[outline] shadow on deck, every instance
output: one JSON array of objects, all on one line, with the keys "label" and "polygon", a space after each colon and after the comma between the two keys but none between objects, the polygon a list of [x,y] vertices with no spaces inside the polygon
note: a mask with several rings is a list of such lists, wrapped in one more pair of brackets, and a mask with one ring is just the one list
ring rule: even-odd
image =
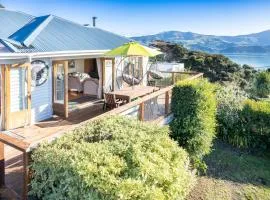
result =
[{"label": "shadow on deck", "polygon": [[[103,108],[103,103],[104,102],[100,101],[87,107],[81,108],[82,109],[77,109],[69,114],[69,117],[66,119],[56,116],[52,118],[27,127],[20,128],[8,131],[7,135],[8,134],[14,137],[22,140],[29,143],[35,143],[39,141],[43,140],[55,134],[60,131],[67,129],[74,125],[95,117],[104,113]],[[5,159],[6,157],[5,166],[6,170],[5,175],[6,175],[5,180],[7,187],[15,191],[18,195],[22,196],[23,174],[23,170],[22,153],[19,151],[11,147],[6,145],[5,148]],[[0,192],[4,194],[4,190]]]}]

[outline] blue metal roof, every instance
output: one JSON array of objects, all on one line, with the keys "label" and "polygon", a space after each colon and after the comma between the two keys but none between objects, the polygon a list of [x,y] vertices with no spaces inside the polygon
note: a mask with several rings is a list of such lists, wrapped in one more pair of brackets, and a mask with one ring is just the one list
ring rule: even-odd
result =
[{"label": "blue metal roof", "polygon": [[29,45],[25,44],[25,41],[30,38],[35,31],[36,30],[49,18],[49,15],[45,16],[43,16],[34,18],[27,24],[10,36],[9,35],[8,39],[14,40],[21,43],[27,45],[27,46]]},{"label": "blue metal roof", "polygon": [[0,38],[7,38],[12,34],[29,22],[33,17],[33,16],[20,12],[14,11],[10,11],[3,8],[0,8]]},{"label": "blue metal roof", "polygon": [[[41,52],[64,51],[71,51],[94,50],[106,50],[114,48],[123,44],[130,41],[129,39],[124,37],[98,28],[92,27],[87,27],[59,17],[50,15],[45,16],[33,18],[28,19],[29,23],[28,23],[22,27],[19,27],[16,32],[13,32],[9,35],[5,33],[4,37],[0,35],[2,42],[9,47],[12,51],[25,53],[32,52]],[[16,21],[20,21],[17,18]]]},{"label": "blue metal roof", "polygon": [[31,44],[31,48],[27,49],[22,49],[19,51],[28,52],[41,52],[60,51],[98,50],[105,50],[114,48],[123,44],[130,40],[126,38],[97,28],[86,27],[76,23],[54,16],[44,29],[40,33]]}]

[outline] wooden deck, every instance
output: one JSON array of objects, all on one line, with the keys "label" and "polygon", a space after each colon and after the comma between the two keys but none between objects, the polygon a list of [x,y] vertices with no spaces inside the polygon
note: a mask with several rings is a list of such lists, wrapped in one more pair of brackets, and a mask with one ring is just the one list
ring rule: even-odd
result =
[{"label": "wooden deck", "polygon": [[[72,130],[77,127],[84,125],[85,121],[93,121],[105,117],[115,115],[125,115],[126,112],[135,108],[137,113],[137,117],[142,121],[157,121],[159,124],[159,118],[170,115],[170,93],[174,85],[172,85],[137,99],[127,104],[112,110],[105,113],[102,108],[104,103],[100,102],[95,102],[91,106],[77,110],[69,114],[69,118],[65,119],[57,117],[39,123],[32,126],[17,129],[6,132],[6,134],[2,134],[1,141],[5,144],[13,145],[20,150],[23,149],[23,154],[9,146],[5,146],[5,156],[6,178],[5,185],[15,191],[18,195],[23,196],[26,200],[27,192],[27,180],[28,176],[27,167],[28,162],[26,156],[29,149],[29,144],[31,148],[43,141],[49,141],[64,134],[69,130]],[[203,74],[199,73],[189,78],[190,80],[202,77]],[[24,142],[28,143],[25,148]],[[0,192],[0,198],[1,196],[1,190]],[[4,173],[3,169],[2,173]]]},{"label": "wooden deck", "polygon": [[[88,107],[81,110],[77,110],[71,113],[69,119],[64,119],[59,117],[55,117],[51,119],[44,121],[28,127],[20,128],[12,130],[6,133],[11,136],[22,140],[29,143],[37,143],[47,138],[52,136],[58,132],[69,128],[70,127],[80,123],[89,119],[95,117],[104,113],[102,108],[103,106],[102,101],[96,104]],[[5,148],[5,154],[6,162],[5,160],[6,174],[6,186],[13,190],[21,196],[22,192],[23,179],[22,154],[21,152],[11,147],[6,145]]]}]

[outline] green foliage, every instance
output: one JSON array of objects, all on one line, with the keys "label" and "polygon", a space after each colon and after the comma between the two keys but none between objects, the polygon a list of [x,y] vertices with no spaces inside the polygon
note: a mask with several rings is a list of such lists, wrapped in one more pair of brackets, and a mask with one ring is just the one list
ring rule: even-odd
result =
[{"label": "green foliage", "polygon": [[254,86],[255,94],[256,95],[261,98],[264,98],[269,96],[270,94],[270,72],[267,72],[266,71],[258,73],[256,77]]},{"label": "green foliage", "polygon": [[212,142],[216,132],[215,130],[216,126],[216,101],[214,92],[215,86],[206,80],[194,80],[192,81],[186,81],[178,82],[173,89],[172,96],[172,111],[174,115],[174,119],[170,125],[172,132],[172,137],[178,141],[179,145],[183,147],[187,150],[191,157],[195,166],[204,168],[204,165],[201,161],[204,155],[208,154],[211,150]]},{"label": "green foliage", "polygon": [[194,176],[189,167],[189,159],[187,153],[168,137],[169,128],[165,127],[160,127],[121,117],[110,117],[99,121],[90,123],[57,140],[51,144],[45,144],[39,147],[32,155],[33,162],[31,168],[33,171],[33,177],[31,183],[31,194],[41,199],[146,199],[151,199],[155,200],[164,199],[184,199],[188,192],[194,181]]},{"label": "green foliage", "polygon": [[216,91],[217,101],[218,107],[217,105],[217,109],[218,131],[220,135],[227,135],[229,131],[230,132],[234,132],[235,127],[237,123],[238,123],[240,119],[239,112],[243,107],[243,102],[247,99],[247,95],[242,89],[235,85],[231,84],[223,86],[219,86]]},{"label": "green foliage", "polygon": [[190,193],[188,200],[200,199],[207,200],[269,200],[270,194],[270,159],[264,155],[263,157],[257,154],[252,153],[252,154],[244,150],[240,150],[218,140],[216,140],[211,154],[205,157],[205,161],[208,167],[207,175],[205,176],[198,177],[198,183]]},{"label": "green foliage", "polygon": [[222,55],[214,54],[210,54],[202,52],[194,51],[190,51],[182,46],[177,44],[162,42],[151,45],[158,48],[165,53],[165,56],[160,56],[159,60],[169,62],[182,62],[185,64],[185,68],[191,70],[204,73],[204,77],[206,77],[212,82],[233,82],[237,84],[244,89],[248,89],[253,81],[256,75],[256,71],[253,67],[246,65],[242,66],[232,61],[227,57]]},{"label": "green foliage", "polygon": [[246,100],[244,103],[242,108],[237,111],[237,117],[234,122],[230,125],[222,124],[223,128],[219,133],[222,138],[237,147],[242,148],[248,148],[265,150],[269,149],[270,145],[270,102],[262,101]]}]

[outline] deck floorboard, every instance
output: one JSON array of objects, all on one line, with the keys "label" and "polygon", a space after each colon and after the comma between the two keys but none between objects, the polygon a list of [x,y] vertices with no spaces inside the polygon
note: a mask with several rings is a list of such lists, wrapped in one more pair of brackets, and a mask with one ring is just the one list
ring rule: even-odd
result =
[{"label": "deck floorboard", "polygon": [[[53,135],[59,131],[62,131],[72,126],[102,114],[104,113],[103,109],[103,105],[101,102],[82,109],[79,109],[70,113],[69,118],[65,119],[56,116],[52,118],[27,127],[19,128],[10,131],[9,130],[7,134],[11,135],[26,142],[30,143],[34,143],[40,141],[49,137]],[[6,178],[5,182],[7,187],[13,190],[20,195],[22,194],[23,176],[22,157],[22,153],[19,151],[6,145],[5,146],[5,160],[6,174]],[[1,193],[3,193],[4,189]]]}]

